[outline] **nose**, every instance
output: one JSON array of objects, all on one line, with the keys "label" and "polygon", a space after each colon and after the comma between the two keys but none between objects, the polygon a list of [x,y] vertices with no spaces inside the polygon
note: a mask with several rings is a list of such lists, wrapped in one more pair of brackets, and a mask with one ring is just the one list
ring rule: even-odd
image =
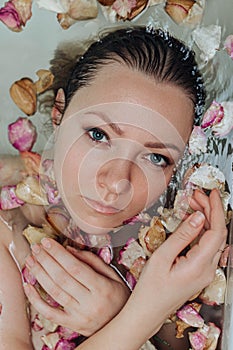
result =
[{"label": "nose", "polygon": [[107,201],[112,201],[117,199],[120,194],[129,193],[131,190],[131,181],[132,173],[134,165],[131,161],[124,159],[116,159],[109,161],[103,165],[100,169],[97,174],[97,181],[98,187],[101,191],[102,198]]}]

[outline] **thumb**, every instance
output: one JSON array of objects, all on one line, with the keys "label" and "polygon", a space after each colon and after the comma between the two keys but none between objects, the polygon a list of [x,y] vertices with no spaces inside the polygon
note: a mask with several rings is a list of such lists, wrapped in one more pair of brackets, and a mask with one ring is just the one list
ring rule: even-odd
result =
[{"label": "thumb", "polygon": [[203,213],[199,211],[192,214],[183,222],[180,225],[174,233],[170,235],[168,239],[159,247],[160,252],[166,259],[170,264],[172,264],[181,251],[189,245],[198,235],[201,231],[204,225],[205,221],[205,217]]}]

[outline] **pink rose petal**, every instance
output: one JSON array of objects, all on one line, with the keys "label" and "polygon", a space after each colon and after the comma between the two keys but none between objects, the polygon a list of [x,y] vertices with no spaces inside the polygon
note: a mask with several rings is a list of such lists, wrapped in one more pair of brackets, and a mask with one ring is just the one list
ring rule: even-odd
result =
[{"label": "pink rose petal", "polygon": [[31,273],[29,269],[25,266],[26,267],[23,267],[22,271],[22,275],[25,282],[31,284],[31,285],[35,285],[37,281],[33,274]]},{"label": "pink rose petal", "polygon": [[179,310],[177,312],[177,316],[184,322],[191,326],[196,327],[202,327],[204,324],[204,320],[201,316],[191,305],[188,304],[184,306]]},{"label": "pink rose petal", "polygon": [[5,6],[0,9],[0,21],[2,21],[10,30],[18,32],[21,31],[21,22],[20,17],[15,7],[12,2],[13,1],[9,1],[5,3]]},{"label": "pink rose petal", "polygon": [[190,342],[193,350],[204,350],[205,348],[207,338],[201,331],[197,330],[197,331],[188,333]]},{"label": "pink rose petal", "polygon": [[219,123],[220,123],[224,116],[224,109],[222,105],[214,100],[204,115],[203,118],[201,125],[202,128],[205,128],[210,127]]},{"label": "pink rose petal", "polygon": [[19,117],[16,121],[8,126],[8,135],[10,143],[17,149],[21,152],[26,151],[30,151],[32,148],[36,140],[37,136],[36,128],[35,127],[32,123],[31,121],[26,118]]},{"label": "pink rose petal", "polygon": [[0,209],[3,210],[7,210],[16,208],[24,204],[24,201],[23,201],[17,197],[15,192],[16,186],[12,185],[14,186],[3,186],[1,190],[0,197]]}]

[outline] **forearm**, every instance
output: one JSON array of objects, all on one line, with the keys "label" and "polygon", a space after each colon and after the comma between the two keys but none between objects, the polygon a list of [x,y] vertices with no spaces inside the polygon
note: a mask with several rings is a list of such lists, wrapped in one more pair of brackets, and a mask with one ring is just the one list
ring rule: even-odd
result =
[{"label": "forearm", "polygon": [[8,349],[17,350],[32,350],[34,349],[32,344],[17,338],[13,337],[12,334],[7,334],[1,335],[0,333],[0,350],[10,350]]},{"label": "forearm", "polygon": [[94,350],[92,349],[101,350],[139,350],[144,343],[155,333],[158,331],[166,318],[165,312],[154,310],[153,314],[157,314],[156,322],[151,323],[148,319],[148,315],[145,314],[143,306],[137,308],[133,299],[128,301],[126,305],[118,315],[104,327],[93,335],[80,345],[78,346],[77,350]]}]

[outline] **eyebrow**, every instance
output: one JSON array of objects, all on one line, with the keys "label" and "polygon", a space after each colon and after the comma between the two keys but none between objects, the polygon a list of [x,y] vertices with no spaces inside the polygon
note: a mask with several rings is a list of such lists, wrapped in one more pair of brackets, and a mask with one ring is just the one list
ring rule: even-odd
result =
[{"label": "eyebrow", "polygon": [[105,113],[101,112],[86,112],[88,113],[84,113],[84,115],[91,114],[95,115],[107,123],[116,134],[120,136],[125,133],[121,130],[119,126],[111,121],[107,115]]},{"label": "eyebrow", "polygon": [[[120,136],[124,134],[123,130],[115,123],[113,123],[110,119],[105,113],[101,112],[100,112],[90,111],[92,112],[87,112],[83,114],[86,115],[92,114],[90,115],[95,115],[107,123],[116,134]],[[181,150],[175,144],[171,143],[153,142],[146,142],[144,145],[145,147],[159,149],[172,149],[178,152],[179,153],[181,153]]]},{"label": "eyebrow", "polygon": [[164,149],[169,149],[167,148],[175,150],[179,153],[182,151],[174,144],[172,143],[165,143],[165,144],[161,142],[146,142],[144,145],[144,146],[149,148]]}]

